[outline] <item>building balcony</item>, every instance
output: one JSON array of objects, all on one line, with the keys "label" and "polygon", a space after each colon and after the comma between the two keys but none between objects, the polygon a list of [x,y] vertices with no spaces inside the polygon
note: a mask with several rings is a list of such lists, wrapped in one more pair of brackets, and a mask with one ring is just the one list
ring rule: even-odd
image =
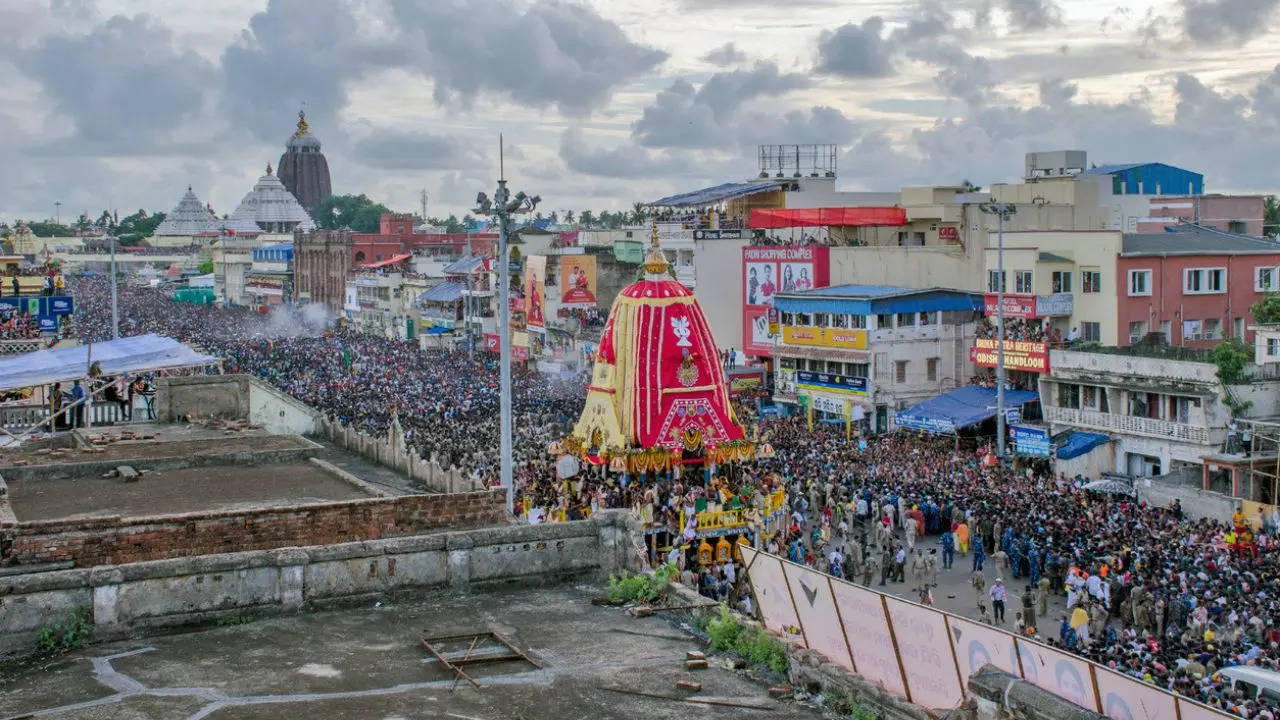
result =
[{"label": "building balcony", "polygon": [[696,284],[695,268],[691,265],[676,265],[675,270],[676,280],[690,289],[694,289]]},{"label": "building balcony", "polygon": [[1206,445],[1214,444],[1207,427],[1172,421],[1062,407],[1044,406],[1043,411],[1045,420],[1053,423],[1120,434],[1125,434]]}]

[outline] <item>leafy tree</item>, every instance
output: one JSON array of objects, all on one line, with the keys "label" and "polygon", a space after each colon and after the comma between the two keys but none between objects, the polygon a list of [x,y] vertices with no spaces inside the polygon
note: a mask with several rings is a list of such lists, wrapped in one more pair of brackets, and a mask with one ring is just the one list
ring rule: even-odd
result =
[{"label": "leafy tree", "polygon": [[1217,376],[1224,385],[1238,384],[1244,377],[1243,369],[1252,361],[1254,356],[1253,349],[1238,338],[1232,338],[1215,346],[1210,353],[1211,360],[1218,366]]},{"label": "leafy tree", "polygon": [[1258,324],[1273,324],[1280,323],[1280,293],[1268,293],[1265,297],[1251,306],[1250,310]]},{"label": "leafy tree", "polygon": [[200,263],[197,269],[200,274],[208,274],[214,272],[214,264],[212,260],[207,260]]},{"label": "leafy tree", "polygon": [[1264,221],[1263,234],[1275,236],[1280,235],[1280,200],[1274,195],[1267,195],[1264,200]]},{"label": "leafy tree", "polygon": [[977,192],[981,191],[981,186],[976,185],[967,179],[963,179],[960,184],[963,192]]},{"label": "leafy tree", "polygon": [[564,222],[567,224],[573,224],[575,219],[575,214],[573,210],[566,210],[564,213]]},{"label": "leafy tree", "polygon": [[82,213],[77,219],[74,224],[74,228],[78,231],[83,231],[87,230],[92,226],[92,222],[88,217],[86,213]]},{"label": "leafy tree", "polygon": [[380,218],[382,214],[392,212],[386,206],[376,203],[363,194],[358,195],[331,195],[321,200],[313,214],[314,219],[318,227],[328,229],[349,228],[354,232],[375,233],[379,231]]},{"label": "leafy tree", "polygon": [[153,234],[156,228],[165,219],[165,213],[161,212],[154,213],[149,215],[144,209],[139,209],[137,212],[120,220],[114,231],[121,245],[128,246],[138,245]]},{"label": "leafy tree", "polygon": [[69,226],[50,221],[28,221],[28,227],[36,237],[68,237],[75,234]]},{"label": "leafy tree", "polygon": [[597,224],[597,219],[591,210],[583,210],[579,216],[579,221],[582,226],[588,228],[593,227]]}]

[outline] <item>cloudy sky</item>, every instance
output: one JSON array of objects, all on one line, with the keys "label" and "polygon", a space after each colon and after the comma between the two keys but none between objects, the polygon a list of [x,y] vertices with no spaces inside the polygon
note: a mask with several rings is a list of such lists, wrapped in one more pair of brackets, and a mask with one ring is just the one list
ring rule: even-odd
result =
[{"label": "cloudy sky", "polygon": [[905,184],[1013,181],[1028,150],[1086,149],[1092,162],[1164,161],[1204,172],[1210,191],[1275,191],[1280,151],[1280,45],[1267,39],[1280,17],[1279,0],[693,0],[259,0],[0,0],[0,26],[10,29],[0,55],[6,92],[0,107],[0,218],[51,217],[59,200],[63,219],[102,208],[168,210],[189,184],[220,213],[231,211],[269,161],[275,164],[303,106],[329,160],[335,193],[364,193],[397,209],[417,210],[420,190],[429,192],[431,214],[464,211],[477,190],[491,190],[497,171],[497,135],[507,137],[507,173],[516,187],[543,195],[545,209],[621,208],[673,192],[753,176],[759,143],[838,142],[841,188],[893,191]]}]

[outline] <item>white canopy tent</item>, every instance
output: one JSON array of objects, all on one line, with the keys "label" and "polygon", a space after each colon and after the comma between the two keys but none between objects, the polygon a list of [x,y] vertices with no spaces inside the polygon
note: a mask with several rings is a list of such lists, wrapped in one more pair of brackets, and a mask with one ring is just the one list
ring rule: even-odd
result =
[{"label": "white canopy tent", "polygon": [[98,364],[102,375],[119,375],[218,364],[218,358],[200,353],[173,339],[153,334],[149,334],[72,347],[51,349],[0,359],[0,390],[15,389],[88,378],[92,364]]}]

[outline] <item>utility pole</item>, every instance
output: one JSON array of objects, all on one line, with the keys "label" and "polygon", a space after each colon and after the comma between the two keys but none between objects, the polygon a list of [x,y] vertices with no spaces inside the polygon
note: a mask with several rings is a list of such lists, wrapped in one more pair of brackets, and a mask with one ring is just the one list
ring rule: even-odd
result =
[{"label": "utility pole", "polygon": [[996,283],[997,299],[997,427],[998,457],[1003,459],[1006,451],[1006,431],[1005,392],[1006,378],[1004,345],[1005,341],[1003,300],[1005,288],[1005,278],[1003,258],[1003,229],[1005,220],[1016,213],[1016,205],[996,202],[992,202],[979,205],[981,212],[997,215],[998,221],[998,274]]},{"label": "utility pole", "polygon": [[60,226],[60,208],[63,202],[59,201],[55,201],[55,224]]},{"label": "utility pole", "polygon": [[116,253],[117,237],[114,235],[110,235],[111,247],[111,258],[110,262],[111,280],[111,302],[113,339],[119,339],[119,326],[118,303]]},{"label": "utility pole", "polygon": [[506,509],[512,513],[513,491],[512,402],[509,267],[509,234],[512,215],[532,212],[541,200],[539,196],[528,197],[522,190],[511,197],[504,174],[502,139],[500,134],[500,179],[492,201],[482,192],[478,192],[476,214],[498,218],[499,224],[499,240],[497,253],[499,293],[499,311],[498,332],[500,344],[500,461],[501,485],[506,491]]}]

